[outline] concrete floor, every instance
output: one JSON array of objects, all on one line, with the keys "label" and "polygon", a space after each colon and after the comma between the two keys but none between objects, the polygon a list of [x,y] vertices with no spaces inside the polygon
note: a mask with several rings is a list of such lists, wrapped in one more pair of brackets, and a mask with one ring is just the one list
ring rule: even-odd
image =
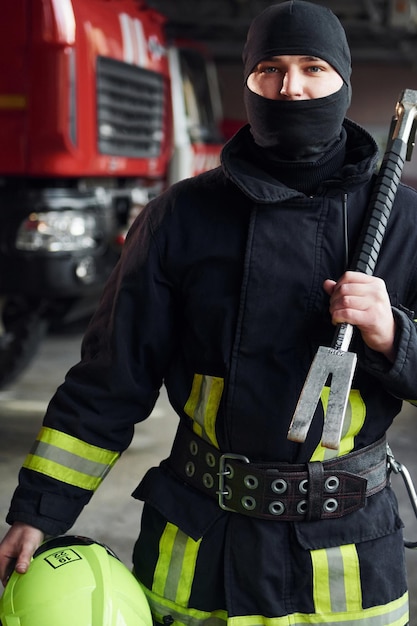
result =
[{"label": "concrete floor", "polygon": [[[138,532],[140,522],[141,504],[129,497],[141,477],[149,467],[156,464],[168,454],[176,425],[176,418],[168,404],[166,395],[162,394],[150,419],[137,426],[134,439],[130,447],[116,465],[70,532],[92,537],[109,545],[129,567],[132,548]],[[0,393],[0,537],[8,527],[4,521],[11,495],[16,483],[18,470],[39,429],[47,403],[69,368],[78,360],[81,337],[81,333],[77,331],[49,335],[35,360],[19,381]],[[397,459],[407,467],[417,484],[417,457],[416,453],[417,429],[417,408],[406,407],[391,430],[390,443]],[[401,514],[406,526],[405,534],[407,539],[417,542],[417,520],[400,477],[394,476],[393,481],[399,501]],[[409,577],[411,626],[417,626],[417,550],[407,549],[406,553]]]}]

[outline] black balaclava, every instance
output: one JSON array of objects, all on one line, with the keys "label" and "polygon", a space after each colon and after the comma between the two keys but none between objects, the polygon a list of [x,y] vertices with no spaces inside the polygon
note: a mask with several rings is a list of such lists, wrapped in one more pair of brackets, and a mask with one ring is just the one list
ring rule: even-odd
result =
[{"label": "black balaclava", "polygon": [[[257,145],[268,149],[279,159],[290,160],[315,161],[325,154],[341,137],[343,121],[350,103],[351,91],[350,83],[351,67],[351,58],[345,32],[339,20],[328,8],[301,0],[292,0],[270,6],[255,18],[250,27],[243,53],[245,86],[244,101],[252,135]],[[246,83],[249,76],[259,62],[278,55],[311,55],[325,60],[337,71],[344,81],[340,90],[326,97],[308,100],[283,101],[265,98],[251,91]]]}]

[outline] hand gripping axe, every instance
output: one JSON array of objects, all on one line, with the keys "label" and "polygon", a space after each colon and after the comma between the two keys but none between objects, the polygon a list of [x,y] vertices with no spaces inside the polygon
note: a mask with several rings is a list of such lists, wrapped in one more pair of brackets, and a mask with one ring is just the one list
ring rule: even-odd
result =
[{"label": "hand gripping axe", "polygon": [[[346,323],[338,324],[332,347],[320,346],[314,358],[298,401],[288,433],[288,439],[297,442],[303,442],[307,435],[324,386],[329,381],[330,389],[321,442],[324,447],[335,449],[339,447],[343,422],[357,360],[356,354],[348,351],[353,333],[353,326]],[[359,250],[356,255],[353,270],[372,275],[374,271],[404,165],[405,160],[410,160],[416,132],[417,108],[417,91],[406,89],[401,93],[392,121],[389,140],[375,184],[368,208],[366,226],[361,237]]]}]

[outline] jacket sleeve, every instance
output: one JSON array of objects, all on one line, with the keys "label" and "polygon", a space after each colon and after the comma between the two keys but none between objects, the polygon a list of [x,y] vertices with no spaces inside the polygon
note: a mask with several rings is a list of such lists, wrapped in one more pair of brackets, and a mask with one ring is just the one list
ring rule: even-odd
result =
[{"label": "jacket sleeve", "polygon": [[417,401],[417,327],[413,312],[406,309],[392,307],[397,329],[395,338],[396,356],[394,363],[390,363],[384,356],[363,346],[361,363],[363,368],[378,379],[391,394],[403,400]]},{"label": "jacket sleeve", "polygon": [[151,203],[138,218],[130,232],[121,257],[106,286],[100,303],[83,339],[80,362],[72,368],[50,402],[41,431],[19,474],[19,484],[13,497],[7,522],[22,521],[39,528],[48,534],[59,534],[68,530],[105,476],[131,441],[134,431],[134,424],[147,418],[154,407],[175,342],[176,309],[173,283],[165,270],[161,252],[163,235],[158,239],[158,233],[163,231],[162,222],[169,220],[169,196],[165,194]]},{"label": "jacket sleeve", "polygon": [[396,334],[395,339],[396,357],[394,363],[389,362],[385,357],[365,347],[363,343],[359,347],[358,356],[361,367],[375,377],[389,393],[402,400],[417,401],[417,249],[415,243],[415,234],[417,230],[417,195],[416,190],[406,185],[400,184],[388,223],[376,269],[379,276],[385,280],[392,305],[392,309],[396,324]]}]

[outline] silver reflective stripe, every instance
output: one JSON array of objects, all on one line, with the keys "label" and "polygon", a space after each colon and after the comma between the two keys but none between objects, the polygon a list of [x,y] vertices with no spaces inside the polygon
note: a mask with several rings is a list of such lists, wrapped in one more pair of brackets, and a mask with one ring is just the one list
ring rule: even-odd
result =
[{"label": "silver reflective stripe", "polygon": [[88,490],[95,491],[98,486],[120,456],[119,452],[107,450],[88,443],[63,432],[46,427],[42,427],[33,448],[24,461],[23,467],[29,470],[41,473],[56,480]]},{"label": "silver reflective stripe", "polygon": [[93,477],[99,477],[104,478],[111,469],[107,463],[95,462],[49,444],[40,441],[32,447],[31,453],[39,457],[59,463],[61,465]]}]

